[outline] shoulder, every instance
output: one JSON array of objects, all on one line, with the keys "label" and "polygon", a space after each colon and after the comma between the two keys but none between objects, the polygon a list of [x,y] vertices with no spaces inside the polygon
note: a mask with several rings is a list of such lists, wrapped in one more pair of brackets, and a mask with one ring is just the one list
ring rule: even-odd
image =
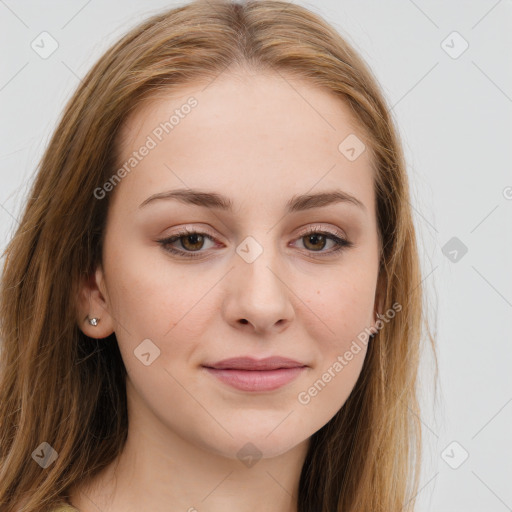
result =
[{"label": "shoulder", "polygon": [[[50,512],[80,512],[78,509],[72,506],[68,503],[65,501],[60,501],[54,505]],[[15,512],[22,512],[23,509],[26,502],[26,500],[23,500],[21,504],[15,510]]]},{"label": "shoulder", "polygon": [[54,508],[53,508],[51,512],[80,512],[76,508],[66,503],[60,503]]}]

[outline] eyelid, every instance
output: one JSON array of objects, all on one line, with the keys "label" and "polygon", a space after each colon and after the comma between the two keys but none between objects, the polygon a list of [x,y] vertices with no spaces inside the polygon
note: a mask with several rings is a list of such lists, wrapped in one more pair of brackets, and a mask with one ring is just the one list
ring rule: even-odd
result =
[{"label": "eyelid", "polygon": [[162,240],[167,240],[173,238],[179,238],[191,234],[196,234],[207,235],[210,239],[215,240],[219,239],[217,235],[212,233],[209,229],[201,226],[196,226],[198,227],[188,225],[187,226],[178,228],[176,232],[170,234],[163,237]]},{"label": "eyelid", "polygon": [[[339,237],[346,240],[347,238],[344,232],[337,228],[326,228],[321,224],[315,223],[317,224],[310,224],[303,228],[300,228],[299,233],[294,236],[300,237],[313,231],[315,232],[322,231]],[[166,239],[183,236],[189,234],[202,234],[207,235],[211,238],[217,240],[217,236],[207,229],[209,228],[185,226],[185,227],[179,229],[177,232],[164,237]]]},{"label": "eyelid", "polygon": [[313,224],[308,226],[300,231],[299,237],[306,235],[312,231],[317,232],[317,231],[324,232],[334,235],[342,239],[347,240],[345,233],[338,228],[334,227],[335,228],[326,228],[320,224]]}]

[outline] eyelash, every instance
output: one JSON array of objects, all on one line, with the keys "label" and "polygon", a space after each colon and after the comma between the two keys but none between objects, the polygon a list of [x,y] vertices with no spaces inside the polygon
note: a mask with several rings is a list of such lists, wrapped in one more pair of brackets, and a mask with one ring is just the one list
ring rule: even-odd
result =
[{"label": "eyelash", "polygon": [[[165,251],[178,256],[188,258],[202,258],[203,252],[195,251],[186,251],[180,250],[170,247],[170,244],[173,243],[183,237],[193,234],[198,234],[204,236],[214,242],[214,238],[208,234],[198,231],[190,230],[187,228],[169,237],[157,241],[164,249]],[[331,255],[346,248],[352,247],[353,243],[331,232],[319,229],[318,227],[312,226],[305,232],[300,235],[296,240],[315,234],[325,236],[335,242],[336,246],[335,248],[327,252],[315,253],[315,251],[306,251],[314,257],[320,257],[320,258]]]}]

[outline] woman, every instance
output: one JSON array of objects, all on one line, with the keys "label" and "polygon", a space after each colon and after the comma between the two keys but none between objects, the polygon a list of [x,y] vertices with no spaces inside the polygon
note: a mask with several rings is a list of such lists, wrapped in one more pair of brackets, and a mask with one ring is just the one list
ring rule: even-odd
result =
[{"label": "woman", "polygon": [[0,502],[2,510],[44,511],[219,510],[352,512],[413,510],[418,483],[421,435],[416,386],[424,310],[419,262],[404,160],[394,126],[375,79],[355,51],[320,17],[292,3],[268,0],[243,3],[200,1],[152,17],[128,33],[97,62],[70,101],[44,155],[17,232],[6,249],[1,293],[2,356],[0,433],[1,445]]}]

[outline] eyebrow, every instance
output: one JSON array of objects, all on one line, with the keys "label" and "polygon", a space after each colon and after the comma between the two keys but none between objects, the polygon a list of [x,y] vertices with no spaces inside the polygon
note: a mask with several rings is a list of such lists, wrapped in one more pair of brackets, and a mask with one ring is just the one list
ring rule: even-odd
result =
[{"label": "eyebrow", "polygon": [[[186,204],[191,204],[207,208],[223,210],[233,212],[233,202],[228,198],[220,194],[213,192],[203,191],[195,189],[178,189],[169,191],[153,194],[142,202],[138,208],[142,208],[155,201],[160,200],[176,200]],[[338,203],[346,203],[354,205],[366,212],[366,208],[364,204],[354,196],[341,190],[333,190],[311,194],[295,195],[287,202],[286,207],[287,213],[292,213],[330,205]]]}]

